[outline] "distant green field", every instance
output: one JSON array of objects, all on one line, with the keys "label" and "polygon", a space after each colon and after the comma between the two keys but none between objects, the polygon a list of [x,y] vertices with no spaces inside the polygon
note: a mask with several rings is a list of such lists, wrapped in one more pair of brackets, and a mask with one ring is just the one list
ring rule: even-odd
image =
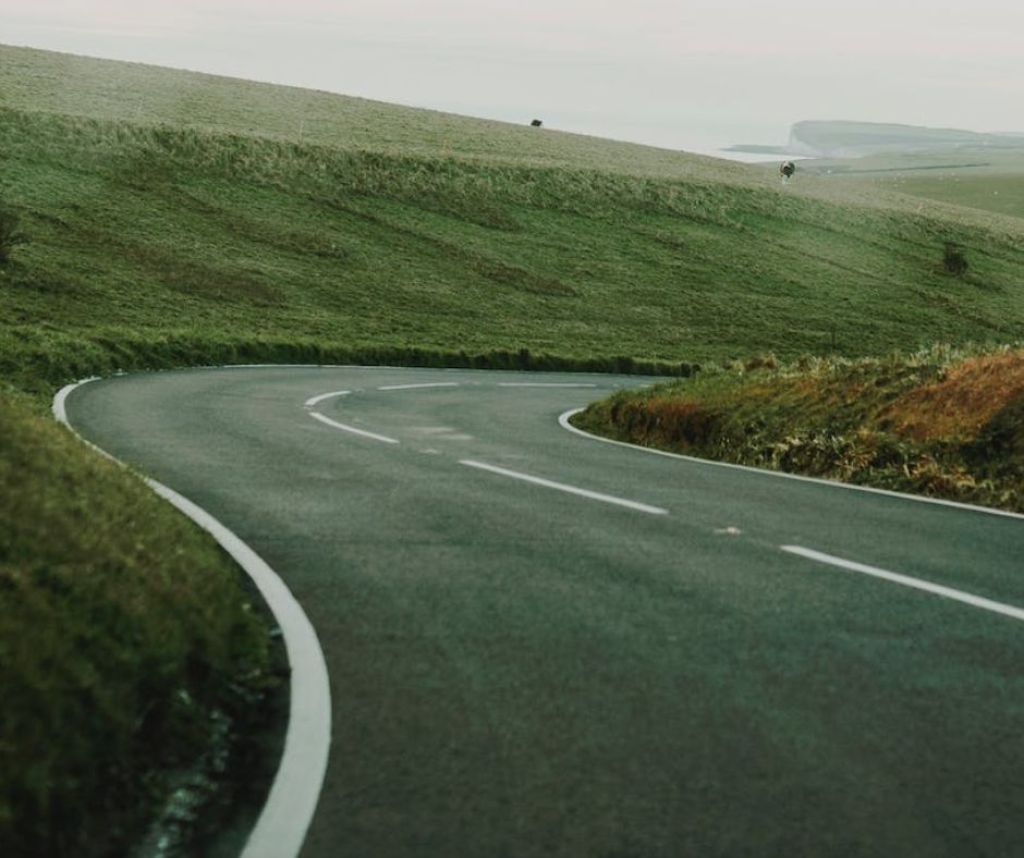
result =
[{"label": "distant green field", "polygon": [[[202,732],[192,721],[219,704],[213,691],[206,710],[187,707],[178,689],[205,688],[245,665],[252,628],[246,598],[229,598],[218,640],[191,640],[187,605],[169,616],[143,582],[124,574],[126,548],[116,527],[88,531],[89,539],[77,540],[88,510],[104,508],[113,522],[135,522],[152,557],[169,554],[212,575],[231,575],[230,565],[210,561],[209,545],[187,546],[168,529],[158,531],[138,506],[138,486],[129,474],[108,470],[102,481],[61,476],[87,473],[92,455],[36,428],[51,394],[64,381],[114,370],[253,361],[356,361],[629,368],[641,360],[682,368],[772,352],[781,357],[836,352],[849,357],[915,349],[936,341],[998,343],[1019,339],[1024,328],[1024,221],[802,171],[786,186],[764,169],[642,146],[393,106],[349,97],[0,46],[0,204],[18,217],[26,241],[0,266],[0,415],[14,428],[0,442],[0,473],[20,482],[16,510],[36,510],[31,521],[47,544],[17,543],[14,512],[0,531],[0,585],[14,579],[25,591],[8,600],[0,624],[11,630],[35,616],[21,611],[26,599],[62,599],[60,607],[80,617],[103,616],[104,606],[125,599],[165,635],[112,641],[113,655],[132,648],[133,659],[111,658],[107,639],[96,635],[77,678],[92,690],[120,685],[139,708],[157,698],[167,705],[154,715],[187,733],[164,762],[172,769],[192,764]],[[73,753],[96,761],[96,770],[63,781],[59,767],[27,770],[20,760],[33,754],[4,723],[0,752],[21,754],[6,770],[14,773],[13,801],[0,802],[0,853],[10,839],[64,833],[49,819],[92,819],[92,801],[108,766],[118,766],[138,721],[101,708],[89,734],[111,737],[83,749],[81,730],[56,729],[40,735],[54,761]],[[38,688],[27,688],[6,657],[0,659],[4,712],[37,712],[41,724],[60,721],[66,700],[77,700],[80,684],[41,672]],[[63,621],[38,624],[39,648],[61,663],[79,641],[62,636]],[[65,468],[55,478],[75,482],[76,493],[46,493],[41,475],[23,476],[24,462],[53,463]],[[167,776],[120,768],[125,795],[147,784],[147,801],[158,805]],[[124,841],[137,834],[137,808],[103,807],[111,838]],[[76,833],[59,842],[39,842],[38,854],[89,856],[110,844],[82,844]],[[970,267],[962,277],[943,268],[947,242],[962,247]],[[49,574],[57,566],[89,584],[88,601]],[[182,642],[186,667],[163,670],[155,677],[150,665],[181,664],[164,651],[164,641]],[[247,694],[267,682],[265,657],[238,685]],[[25,806],[39,810],[32,826],[12,829]]]},{"label": "distant green field", "polygon": [[964,170],[929,176],[909,175],[888,180],[880,179],[880,184],[887,184],[894,190],[920,197],[989,211],[1005,215],[1024,218],[1024,170],[1020,173],[974,173]]},{"label": "distant green field", "polygon": [[975,149],[961,152],[924,153],[913,155],[878,155],[864,158],[834,160],[822,159],[801,163],[801,172],[841,179],[852,184],[898,192],[929,200],[991,212],[1001,215],[1024,218],[1024,152],[990,152]]}]

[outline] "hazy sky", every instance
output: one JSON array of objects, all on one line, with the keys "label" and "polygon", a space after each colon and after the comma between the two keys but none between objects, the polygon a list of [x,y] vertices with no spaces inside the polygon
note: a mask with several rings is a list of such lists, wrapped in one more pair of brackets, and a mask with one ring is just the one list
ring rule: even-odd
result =
[{"label": "hazy sky", "polygon": [[171,66],[310,87],[400,103],[517,122],[540,118],[553,128],[704,151],[737,142],[783,143],[791,123],[801,119],[856,119],[966,128],[981,131],[1024,131],[1024,2],[1017,0],[862,0],[850,2],[795,0],[474,0],[101,0],[0,0],[0,42]]}]

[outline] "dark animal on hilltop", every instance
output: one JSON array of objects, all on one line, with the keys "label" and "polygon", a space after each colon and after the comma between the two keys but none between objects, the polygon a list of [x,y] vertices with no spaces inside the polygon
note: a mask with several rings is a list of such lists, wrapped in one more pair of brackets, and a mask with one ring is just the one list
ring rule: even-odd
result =
[{"label": "dark animal on hilltop", "polygon": [[542,125],[542,121],[538,119],[533,119],[531,123],[532,128],[533,127],[541,127]]},{"label": "dark animal on hilltop", "polygon": [[779,168],[781,178],[783,182],[787,182],[790,177],[795,173],[795,164],[791,161],[784,161]]}]

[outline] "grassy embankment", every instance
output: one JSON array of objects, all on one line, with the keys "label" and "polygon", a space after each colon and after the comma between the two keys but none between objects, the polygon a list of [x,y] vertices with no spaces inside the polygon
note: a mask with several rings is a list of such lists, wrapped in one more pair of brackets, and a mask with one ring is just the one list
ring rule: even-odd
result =
[{"label": "grassy embankment", "polygon": [[[673,152],[414,110],[319,93],[0,47],[0,201],[15,209],[28,240],[0,270],[0,373],[16,392],[0,394],[7,431],[0,446],[7,499],[2,546],[4,647],[24,636],[41,655],[33,691],[3,658],[2,770],[8,777],[0,817],[4,837],[50,837],[49,853],[98,854],[66,821],[91,814],[114,770],[130,792],[147,783],[155,797],[169,782],[148,772],[141,726],[168,720],[159,747],[172,749],[171,766],[201,754],[191,716],[174,701],[182,688],[210,714],[226,704],[214,691],[261,659],[241,597],[211,599],[184,577],[172,603],[163,583],[164,559],[185,544],[128,475],[107,468],[104,479],[74,477],[106,467],[39,420],[54,387],[75,377],[121,369],[242,361],[364,361],[673,370],[771,351],[785,358],[834,351],[854,358],[938,341],[1000,343],[1019,335],[1024,306],[1019,274],[1024,258],[1018,222],[807,177],[784,188],[758,170]],[[16,717],[30,701],[50,707],[39,723],[79,710],[76,729],[14,742]],[[233,570],[202,541],[179,561],[201,582],[215,578],[237,596]],[[145,809],[126,802],[105,804],[104,831],[132,836]],[[109,619],[123,600],[166,635],[148,638]],[[963,246],[971,265],[965,277],[952,277],[942,269],[943,246],[951,240]],[[209,634],[190,619],[208,601],[225,608]],[[37,602],[74,615],[59,621],[37,621],[20,606]],[[75,638],[60,631],[77,623],[111,626],[109,635]],[[135,535],[151,552],[137,562],[117,540]],[[185,683],[194,660],[213,665],[195,689]],[[82,545],[85,510],[125,526],[90,527]],[[93,768],[65,778],[62,762],[91,759]],[[58,470],[56,494],[31,461]],[[109,706],[99,698],[123,684],[127,698]],[[82,664],[77,677],[61,672],[69,664]],[[26,766],[39,753],[51,762]]]},{"label": "grassy embankment", "polygon": [[260,726],[263,692],[272,680],[266,628],[240,589],[238,575],[213,542],[117,466],[93,454],[53,422],[37,414],[22,394],[0,393],[0,688],[0,852],[6,856],[121,855],[164,812],[164,834],[173,840],[180,826],[194,823],[192,801],[211,792],[227,764],[238,765],[249,748],[229,738]]},{"label": "grassy embankment", "polygon": [[998,507],[1024,513],[1024,347],[972,354],[938,348],[909,357],[852,360],[806,360],[783,368],[765,367],[758,361],[726,371],[702,374],[696,380],[660,385],[638,393],[622,393],[594,405],[573,420],[577,425],[610,437],[697,456]]}]

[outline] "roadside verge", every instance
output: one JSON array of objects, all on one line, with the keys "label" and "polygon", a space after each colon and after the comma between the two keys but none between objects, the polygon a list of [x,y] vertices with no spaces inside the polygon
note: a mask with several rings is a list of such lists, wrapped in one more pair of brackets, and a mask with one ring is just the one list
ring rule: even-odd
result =
[{"label": "roadside verge", "polygon": [[[326,770],[331,730],[330,690],[325,660],[315,631],[301,607],[276,572],[245,543],[208,512],[173,490],[152,479],[144,478],[145,484],[209,533],[248,575],[262,595],[282,632],[290,668],[290,713],[282,758],[266,803],[242,853],[242,858],[289,858],[298,854],[316,807]],[[64,387],[56,394],[53,404],[54,417],[80,439],[67,417],[66,402],[72,391],[96,379],[86,379]],[[82,438],[85,443],[109,458],[114,457]]]},{"label": "roadside verge", "polygon": [[568,410],[559,416],[558,421],[562,428],[584,438],[631,449],[641,453],[647,453],[708,466],[758,473],[765,476],[826,485],[836,488],[895,497],[911,501],[950,507],[986,514],[1024,520],[1024,514],[996,508],[874,487],[842,482],[838,480],[790,473],[771,469],[686,455],[643,445],[638,443],[611,438],[580,428],[572,423],[572,418],[586,411],[585,406]]}]

